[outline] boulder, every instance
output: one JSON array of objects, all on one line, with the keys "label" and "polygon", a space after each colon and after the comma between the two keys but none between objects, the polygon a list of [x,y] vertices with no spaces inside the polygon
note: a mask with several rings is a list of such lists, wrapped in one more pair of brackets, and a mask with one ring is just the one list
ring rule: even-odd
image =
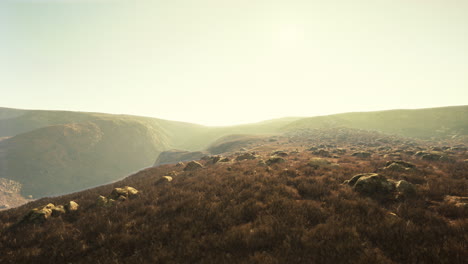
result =
[{"label": "boulder", "polygon": [[404,180],[401,180],[395,183],[396,192],[397,190],[398,194],[397,196],[399,197],[403,196],[404,197],[408,197],[414,195],[416,192],[414,185]]},{"label": "boulder", "polygon": [[66,213],[66,211],[63,205],[59,205],[53,208],[52,209],[52,214],[50,214],[54,217],[57,217],[61,215]]},{"label": "boulder", "polygon": [[105,207],[113,205],[115,202],[115,200],[113,199],[108,199],[108,198],[101,195],[102,196],[99,196],[96,203],[98,206],[102,206]]},{"label": "boulder", "polygon": [[390,161],[386,163],[386,167],[383,168],[383,170],[387,171],[391,171],[402,172],[409,171],[415,169],[415,165],[411,163],[402,161]]},{"label": "boulder", "polygon": [[191,161],[185,166],[184,171],[192,171],[197,170],[203,168],[203,166],[199,163],[195,161]]},{"label": "boulder", "polygon": [[21,222],[26,223],[43,223],[52,216],[53,209],[56,207],[53,204],[49,203],[49,204],[41,208],[37,208],[33,209],[26,214],[21,221]]},{"label": "boulder", "polygon": [[156,185],[157,183],[157,185],[171,182],[174,179],[170,176],[162,176],[162,177],[158,179],[155,183]]},{"label": "boulder", "polygon": [[68,203],[64,205],[64,207],[67,213],[68,212],[77,211],[79,207],[78,203],[77,203],[73,201],[69,201]]},{"label": "boulder", "polygon": [[354,190],[362,194],[371,196],[375,194],[389,194],[395,190],[395,186],[394,182],[387,180],[384,176],[374,173],[368,173],[359,177],[353,186]]},{"label": "boulder", "polygon": [[122,188],[114,188],[114,189],[111,193],[110,197],[108,198],[112,199],[117,200],[122,196],[126,198],[132,198],[138,195],[139,191],[134,188],[129,186],[126,186]]}]

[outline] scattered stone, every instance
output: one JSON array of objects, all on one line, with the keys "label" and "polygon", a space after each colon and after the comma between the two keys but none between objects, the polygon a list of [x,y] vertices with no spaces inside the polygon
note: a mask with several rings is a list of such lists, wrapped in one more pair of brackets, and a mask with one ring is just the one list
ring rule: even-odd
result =
[{"label": "scattered stone", "polygon": [[403,172],[413,170],[415,169],[415,165],[411,163],[402,161],[390,161],[386,163],[386,167],[385,167],[382,169],[386,171]]},{"label": "scattered stone", "polygon": [[126,198],[132,198],[138,195],[139,191],[134,188],[129,186],[126,186],[122,188],[114,188],[109,198],[112,199],[117,200],[122,196]]},{"label": "scattered stone", "polygon": [[185,166],[184,171],[192,171],[197,170],[203,168],[203,166],[199,163],[195,161],[191,161]]},{"label": "scattered stone", "polygon": [[52,214],[51,214],[53,217],[57,217],[61,215],[66,213],[66,211],[63,205],[59,205],[51,209],[52,210]]},{"label": "scattered stone", "polygon": [[52,216],[52,209],[56,207],[53,204],[49,203],[49,204],[41,208],[37,208],[33,209],[26,214],[19,223],[43,223]]},{"label": "scattered stone", "polygon": [[247,160],[251,160],[256,159],[256,157],[254,153],[244,153],[242,154],[238,156],[237,156],[236,160],[238,161]]},{"label": "scattered stone", "polygon": [[102,206],[107,206],[109,202],[109,200],[104,196],[100,195],[97,200],[97,205]]},{"label": "scattered stone", "polygon": [[162,177],[158,179],[155,183],[156,185],[157,183],[157,185],[171,182],[174,179],[170,176],[162,176]]},{"label": "scattered stone", "polygon": [[284,158],[280,157],[270,157],[266,162],[267,165],[269,166],[273,164],[277,164],[286,162],[286,160]]},{"label": "scattered stone", "polygon": [[69,201],[68,203],[64,205],[65,210],[68,212],[77,211],[79,207],[78,203],[77,203],[73,201]]}]

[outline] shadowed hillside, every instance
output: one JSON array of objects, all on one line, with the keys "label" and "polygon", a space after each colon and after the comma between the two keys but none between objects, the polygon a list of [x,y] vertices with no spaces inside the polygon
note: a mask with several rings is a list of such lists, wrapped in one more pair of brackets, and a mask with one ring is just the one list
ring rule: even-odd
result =
[{"label": "shadowed hillside", "polygon": [[[248,159],[237,159],[248,152],[228,155],[229,162],[217,162],[213,159],[200,160],[200,166],[174,164],[145,169],[134,174],[119,182],[55,198],[44,198],[11,210],[0,212],[0,263],[390,263],[433,263],[462,264],[468,256],[465,245],[468,213],[467,148],[455,141],[437,142],[425,142],[360,130],[339,128],[316,130],[310,136],[278,137],[266,144],[277,151],[258,151]],[[31,218],[30,209],[56,206],[66,204],[72,200],[80,205],[75,211],[60,211],[45,218]],[[132,196],[115,198],[119,187],[132,186],[140,192]]]}]

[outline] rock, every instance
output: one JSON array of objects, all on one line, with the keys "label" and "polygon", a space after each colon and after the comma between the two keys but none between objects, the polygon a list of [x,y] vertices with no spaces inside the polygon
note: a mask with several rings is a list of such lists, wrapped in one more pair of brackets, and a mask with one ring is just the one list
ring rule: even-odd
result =
[{"label": "rock", "polygon": [[229,158],[225,157],[226,158],[222,158],[219,162],[228,162],[231,160]]},{"label": "rock", "polygon": [[21,221],[23,223],[42,223],[44,222],[52,216],[53,208],[55,208],[54,204],[49,204],[41,208],[37,208],[33,209],[26,214]]},{"label": "rock", "polygon": [[267,165],[265,161],[265,160],[262,159],[258,161],[257,165],[262,167],[266,167]]},{"label": "rock", "polygon": [[352,154],[352,156],[360,158],[369,158],[371,155],[371,153],[367,152],[356,152]]},{"label": "rock", "polygon": [[442,156],[438,154],[432,153],[427,153],[429,154],[425,154],[421,156],[421,159],[427,161],[435,161],[440,160]]},{"label": "rock", "polygon": [[276,151],[271,154],[272,156],[287,157],[288,155],[289,154],[283,151]]},{"label": "rock", "polygon": [[457,207],[467,208],[468,210],[468,197],[454,196],[447,195],[444,197],[444,201],[448,203],[452,204]]},{"label": "rock", "polygon": [[236,161],[249,160],[257,159],[256,158],[256,157],[254,153],[245,153],[243,154],[242,154],[236,157]]},{"label": "rock", "polygon": [[176,167],[183,167],[185,164],[182,162],[178,162],[176,165]]},{"label": "rock", "polygon": [[109,202],[107,198],[101,195],[101,196],[98,197],[97,201],[97,205],[101,206],[105,206],[108,205]]},{"label": "rock", "polygon": [[109,198],[111,199],[118,200],[120,196],[122,196],[126,198],[133,198],[138,195],[139,191],[134,188],[129,186],[126,186],[122,188],[114,188]]},{"label": "rock", "polygon": [[57,217],[61,215],[66,213],[66,211],[63,205],[59,205],[53,208],[52,209],[52,214],[50,214],[54,217]]},{"label": "rock", "polygon": [[2,204],[4,205],[0,205],[0,210],[9,208],[10,206],[7,204]]},{"label": "rock", "polygon": [[170,176],[162,176],[162,177],[158,179],[155,183],[156,185],[157,183],[157,185],[171,182],[174,179]]},{"label": "rock", "polygon": [[212,165],[215,164],[221,160],[221,156],[210,156],[209,158],[208,156],[207,163],[208,164]]},{"label": "rock", "polygon": [[371,196],[375,194],[388,194],[395,190],[395,184],[392,182],[387,180],[384,176],[374,173],[367,173],[369,174],[362,175],[358,178],[353,187],[354,190],[362,194]]},{"label": "rock", "polygon": [[270,157],[266,162],[267,165],[269,166],[273,164],[277,164],[286,162],[286,160],[284,158],[280,157]]},{"label": "rock", "polygon": [[361,177],[366,176],[374,175],[378,175],[379,174],[371,173],[364,173],[362,174],[358,174],[354,176],[349,180],[346,180],[342,183],[344,184],[348,184],[350,186],[354,186],[354,185]]},{"label": "rock", "polygon": [[401,180],[395,183],[395,187],[400,196],[407,197],[414,195],[416,192],[414,185],[404,180]]},{"label": "rock", "polygon": [[413,168],[417,167],[413,164],[408,162],[397,160],[399,161],[390,161],[386,163],[386,166],[388,166],[392,164],[397,164],[402,166],[406,168]]},{"label": "rock", "polygon": [[184,171],[192,171],[197,170],[203,168],[203,166],[199,163],[195,161],[191,161],[185,166]]},{"label": "rock", "polygon": [[73,201],[69,201],[68,203],[64,205],[64,207],[67,213],[68,212],[77,211],[79,207],[78,203],[77,203]]}]

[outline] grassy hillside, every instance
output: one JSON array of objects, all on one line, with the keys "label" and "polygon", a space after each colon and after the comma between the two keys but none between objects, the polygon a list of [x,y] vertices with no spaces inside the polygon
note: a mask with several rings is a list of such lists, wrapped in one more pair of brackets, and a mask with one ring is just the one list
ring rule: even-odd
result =
[{"label": "grassy hillside", "polygon": [[134,171],[151,165],[155,157],[163,150],[168,148],[167,137],[159,127],[140,122],[124,119],[102,119],[89,122],[50,126],[31,131],[11,138],[0,143],[0,148],[6,154],[0,177],[8,178],[23,183],[22,194],[37,197],[66,193],[114,181]]},{"label": "grassy hillside", "polygon": [[[358,130],[326,129],[314,138],[298,137],[268,143],[288,153],[281,162],[267,166],[264,161],[270,160],[271,152],[258,152],[255,160],[235,161],[235,156],[229,156],[231,162],[212,163],[201,161],[204,167],[194,171],[185,171],[183,166],[167,165],[143,170],[119,182],[55,198],[46,198],[0,213],[0,263],[274,263],[443,263],[458,264],[465,263],[468,256],[466,250],[467,206],[453,201],[458,197],[468,196],[466,152],[448,142],[443,144],[439,142],[421,143],[375,133],[361,135]],[[415,191],[402,196],[396,192],[360,193],[344,182],[357,174],[376,172],[390,180],[406,180]],[[50,218],[43,223],[18,223],[32,208],[45,206],[49,203],[64,204],[72,199],[80,205],[77,211]],[[100,195],[109,196],[114,187],[132,186],[141,192],[137,197],[100,206],[97,200]],[[418,150],[431,152],[431,146],[441,147],[448,160],[428,161],[408,152]],[[396,154],[413,168],[400,171],[384,169]],[[313,154],[312,148],[323,148],[334,156],[325,158]],[[351,155],[356,151],[372,152],[372,158],[361,158]],[[172,182],[160,182],[161,176],[172,175]]]},{"label": "grassy hillside", "polygon": [[453,107],[448,107],[412,110],[395,110],[371,112],[353,113],[348,113],[307,118],[295,121],[283,127],[283,131],[295,131],[303,129],[307,129],[337,127],[345,127],[379,131],[385,133],[418,138],[443,137],[450,137],[456,135],[468,135],[468,106],[457,106]]}]

